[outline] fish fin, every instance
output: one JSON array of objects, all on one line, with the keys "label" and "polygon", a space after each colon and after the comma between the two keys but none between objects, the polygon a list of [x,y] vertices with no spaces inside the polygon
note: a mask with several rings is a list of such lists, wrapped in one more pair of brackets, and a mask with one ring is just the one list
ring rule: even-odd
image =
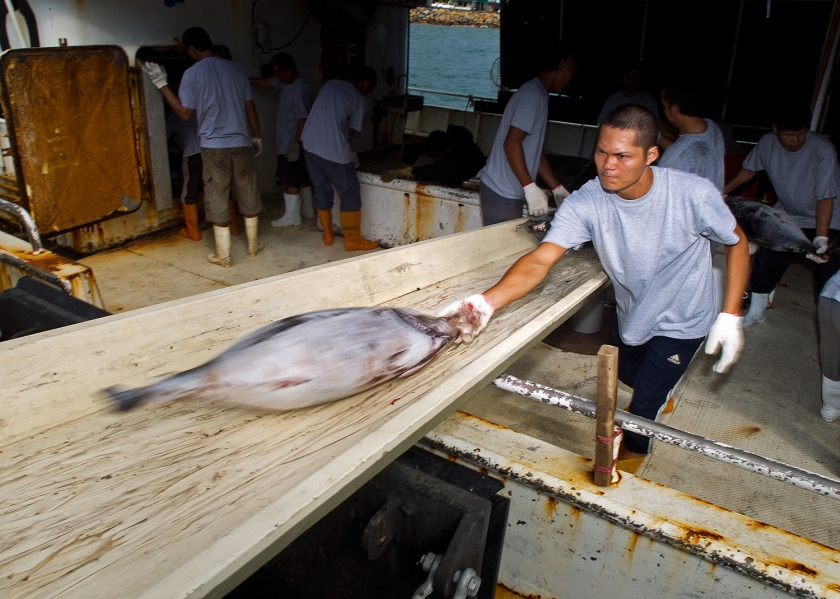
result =
[{"label": "fish fin", "polygon": [[128,411],[152,399],[155,393],[147,387],[143,387],[134,389],[124,389],[114,386],[102,390],[100,393],[110,400],[115,411]]}]

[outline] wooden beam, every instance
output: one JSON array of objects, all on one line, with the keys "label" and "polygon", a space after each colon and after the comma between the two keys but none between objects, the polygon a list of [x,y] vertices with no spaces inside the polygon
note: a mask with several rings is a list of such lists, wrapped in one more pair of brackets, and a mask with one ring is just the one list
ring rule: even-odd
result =
[{"label": "wooden beam", "polygon": [[598,352],[597,371],[596,430],[596,443],[594,477],[594,484],[601,486],[609,486],[615,475],[615,462],[617,454],[620,428],[615,426],[615,417],[618,375],[618,348],[610,345],[603,345]]},{"label": "wooden beam", "polygon": [[200,365],[245,334],[270,321],[304,311],[338,307],[388,304],[433,313],[450,301],[485,289],[496,281],[516,258],[536,245],[532,238],[509,222],[497,226],[378,253],[46,333],[0,345],[0,359],[4,365],[2,413],[5,444],[0,461],[0,594],[23,598],[83,596],[92,599],[111,596],[168,598],[222,596],[426,433],[608,283],[593,250],[570,252],[533,293],[497,312],[485,331],[470,344],[453,346],[420,372],[334,403],[281,414],[192,400],[118,415],[104,410],[95,391],[111,384],[140,385],[152,376]]}]

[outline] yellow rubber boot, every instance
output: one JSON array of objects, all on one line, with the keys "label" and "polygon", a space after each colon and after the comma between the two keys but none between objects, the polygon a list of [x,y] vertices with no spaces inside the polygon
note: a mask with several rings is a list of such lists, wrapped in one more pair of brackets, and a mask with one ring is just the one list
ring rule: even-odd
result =
[{"label": "yellow rubber boot", "polygon": [[364,250],[371,250],[379,247],[378,242],[365,239],[361,234],[360,228],[361,218],[361,210],[354,212],[341,212],[341,220],[344,237],[345,251]]},{"label": "yellow rubber boot", "polygon": [[180,229],[180,235],[195,241],[201,241],[201,233],[199,227],[197,205],[195,204],[182,204],[185,223],[185,228]]},{"label": "yellow rubber boot", "polygon": [[334,233],[332,223],[332,212],[329,210],[317,210],[318,218],[323,229],[323,238],[325,245],[330,246],[333,244],[334,238]]}]

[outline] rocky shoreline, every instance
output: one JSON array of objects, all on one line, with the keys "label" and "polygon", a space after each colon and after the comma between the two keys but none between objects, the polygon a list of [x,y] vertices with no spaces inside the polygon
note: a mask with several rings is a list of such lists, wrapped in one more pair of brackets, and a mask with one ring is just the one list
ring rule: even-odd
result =
[{"label": "rocky shoreline", "polygon": [[410,22],[423,24],[447,26],[460,26],[494,28],[499,28],[500,17],[499,13],[435,8],[420,7],[410,10]]}]

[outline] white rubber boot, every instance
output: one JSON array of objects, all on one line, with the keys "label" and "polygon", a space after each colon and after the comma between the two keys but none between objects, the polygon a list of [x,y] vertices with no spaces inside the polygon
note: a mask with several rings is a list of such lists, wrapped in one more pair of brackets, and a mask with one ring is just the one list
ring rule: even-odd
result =
[{"label": "white rubber boot", "polygon": [[820,412],[822,419],[828,422],[832,422],[840,419],[840,381],[833,381],[823,376],[822,379],[822,406]]},{"label": "white rubber boot", "polygon": [[285,209],[285,213],[282,218],[271,221],[271,226],[276,227],[299,226],[301,223],[301,198],[300,194],[292,195],[284,192]]},{"label": "white rubber boot", "polygon": [[232,262],[230,256],[230,249],[231,245],[230,236],[230,229],[227,227],[221,227],[214,224],[213,229],[216,248],[216,252],[208,255],[208,262],[227,268],[232,267]]},{"label": "white rubber boot", "polygon": [[768,302],[769,294],[755,293],[751,293],[751,301],[749,309],[747,313],[742,320],[742,327],[745,328],[754,324],[764,322],[766,318],[765,314]]},{"label": "white rubber boot", "polygon": [[301,215],[305,218],[315,218],[316,215],[313,203],[313,192],[311,186],[307,186],[300,189],[301,205]]},{"label": "white rubber boot", "polygon": [[264,248],[264,244],[258,240],[258,217],[244,217],[245,224],[248,247],[248,255],[252,257],[256,256]]}]

